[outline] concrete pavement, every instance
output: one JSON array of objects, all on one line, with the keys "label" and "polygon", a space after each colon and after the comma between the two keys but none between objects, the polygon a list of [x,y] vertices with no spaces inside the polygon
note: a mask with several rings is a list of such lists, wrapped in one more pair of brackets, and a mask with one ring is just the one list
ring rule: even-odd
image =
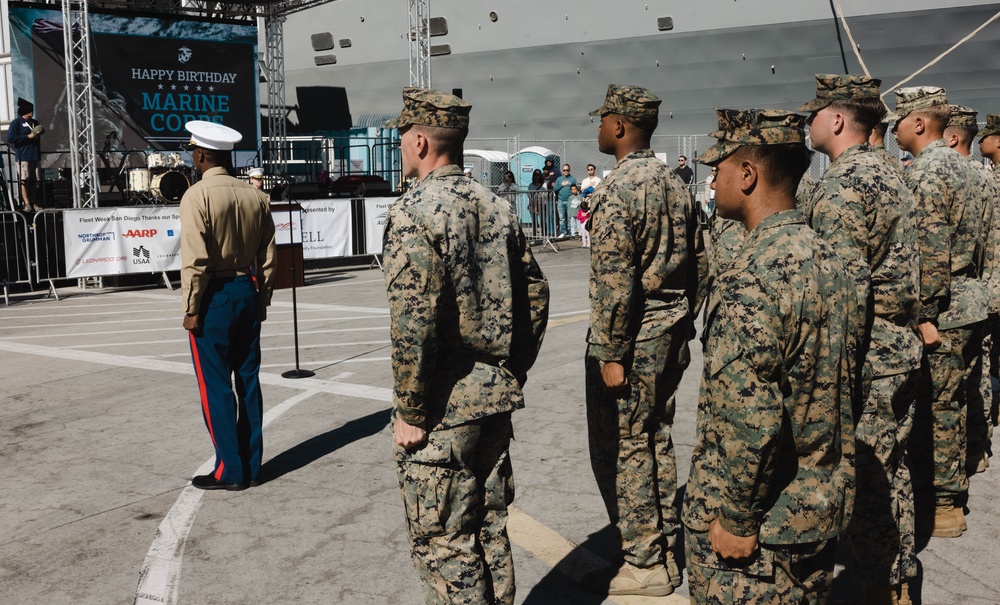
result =
[{"label": "concrete pavement", "polygon": [[[417,605],[421,598],[409,557],[401,504],[389,455],[389,328],[383,281],[379,270],[360,268],[307,274],[307,287],[297,289],[300,365],[317,373],[313,379],[287,380],[280,373],[294,367],[291,292],[278,291],[262,334],[266,418],[263,486],[242,492],[201,492],[187,484],[211,460],[212,448],[201,417],[185,332],[181,328],[180,293],[162,288],[92,291],[60,288],[60,302],[38,294],[12,296],[13,305],[0,309],[0,364],[3,368],[0,430],[0,603],[97,604],[117,603],[246,604],[323,603]],[[540,357],[526,385],[527,409],[514,414],[515,440],[512,449],[517,495],[510,525],[515,552],[519,604],[686,603],[686,585],[666,599],[608,599],[588,592],[573,581],[617,558],[612,533],[590,470],[587,450],[582,361],[587,320],[588,253],[565,241],[560,254],[539,250],[537,256],[552,285],[552,317]],[[960,539],[921,542],[921,576],[914,584],[915,603],[981,605],[1000,603],[998,493],[1000,470],[995,466],[972,479],[968,532]],[[694,438],[694,418],[701,365],[700,343],[692,342],[692,363],[679,392],[674,438],[683,483]],[[850,601],[857,590],[849,571],[839,567],[834,596]]]}]

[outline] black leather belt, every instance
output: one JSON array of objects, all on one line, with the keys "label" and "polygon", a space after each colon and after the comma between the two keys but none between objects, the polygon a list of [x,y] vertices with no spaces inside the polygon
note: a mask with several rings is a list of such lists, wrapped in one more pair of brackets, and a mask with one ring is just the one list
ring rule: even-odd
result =
[{"label": "black leather belt", "polygon": [[211,278],[216,279],[230,278],[240,276],[245,276],[250,275],[250,271],[226,270],[216,271],[210,272]]}]

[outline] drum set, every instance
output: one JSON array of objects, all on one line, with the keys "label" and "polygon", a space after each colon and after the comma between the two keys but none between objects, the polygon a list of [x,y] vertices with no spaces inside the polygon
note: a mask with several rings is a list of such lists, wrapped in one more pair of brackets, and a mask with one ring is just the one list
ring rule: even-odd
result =
[{"label": "drum set", "polygon": [[178,203],[191,184],[193,170],[185,164],[180,153],[167,153],[155,152],[146,155],[146,167],[128,169],[125,192],[133,203]]}]

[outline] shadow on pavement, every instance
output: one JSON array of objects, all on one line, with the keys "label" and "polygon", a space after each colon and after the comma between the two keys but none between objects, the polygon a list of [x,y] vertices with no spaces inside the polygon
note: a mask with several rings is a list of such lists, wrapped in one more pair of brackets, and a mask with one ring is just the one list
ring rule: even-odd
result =
[{"label": "shadow on pavement", "polygon": [[331,453],[354,442],[371,436],[383,430],[389,423],[391,410],[388,408],[348,422],[337,428],[311,438],[277,455],[264,463],[261,468],[260,475],[261,483],[266,483],[302,468]]},{"label": "shadow on pavement", "polygon": [[[609,525],[590,536],[565,557],[534,586],[524,601],[524,605],[598,605],[607,599],[606,589],[616,568],[611,566],[600,569],[594,569],[594,564],[602,558],[595,554],[613,552],[620,555],[617,549],[617,538],[613,527]],[[594,586],[584,586],[571,578],[588,578],[580,570],[593,569],[596,573],[589,574]]]}]

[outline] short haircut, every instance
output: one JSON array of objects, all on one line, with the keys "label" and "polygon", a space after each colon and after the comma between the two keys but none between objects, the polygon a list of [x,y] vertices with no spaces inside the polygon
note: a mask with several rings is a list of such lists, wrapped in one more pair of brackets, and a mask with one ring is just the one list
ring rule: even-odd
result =
[{"label": "short haircut", "polygon": [[231,152],[204,148],[205,147],[198,147],[205,155],[206,161],[212,164],[223,166],[227,163],[230,157],[230,153]]},{"label": "short haircut", "polygon": [[978,125],[972,125],[968,126],[960,125],[949,125],[945,130],[945,135],[949,136],[953,134],[957,135],[960,143],[964,146],[971,146],[979,131]]},{"label": "short haircut", "polygon": [[569,164],[564,163],[562,166],[562,168],[570,169],[571,168]]},{"label": "short haircut", "polygon": [[855,126],[855,133],[868,136],[872,130],[883,118],[887,110],[880,98],[866,98],[864,99],[855,99],[835,100],[829,105],[833,110],[847,114]]},{"label": "short haircut", "polygon": [[758,164],[765,175],[765,180],[774,187],[794,195],[801,179],[811,164],[813,153],[804,143],[789,143],[773,145],[745,145],[738,148],[733,154],[734,159],[738,161],[748,160]]},{"label": "short haircut", "polygon": [[950,105],[939,105],[915,110],[911,114],[922,116],[927,122],[938,127],[938,129],[942,131],[946,128],[951,116],[951,109]]},{"label": "short haircut", "polygon": [[456,163],[462,154],[465,140],[468,134],[468,128],[449,128],[421,125],[412,125],[413,130],[422,134],[430,141],[430,148],[433,153],[447,157]]},{"label": "short haircut", "polygon": [[594,168],[596,172],[596,166],[593,164],[588,164],[587,166],[588,170],[590,168]]},{"label": "short haircut", "polygon": [[887,132],[888,132],[889,123],[881,121],[873,126],[872,131],[880,138],[884,139]]},{"label": "short haircut", "polygon": [[656,116],[643,117],[629,116],[620,116],[623,121],[640,131],[645,137],[651,137],[658,125],[658,117]]}]

